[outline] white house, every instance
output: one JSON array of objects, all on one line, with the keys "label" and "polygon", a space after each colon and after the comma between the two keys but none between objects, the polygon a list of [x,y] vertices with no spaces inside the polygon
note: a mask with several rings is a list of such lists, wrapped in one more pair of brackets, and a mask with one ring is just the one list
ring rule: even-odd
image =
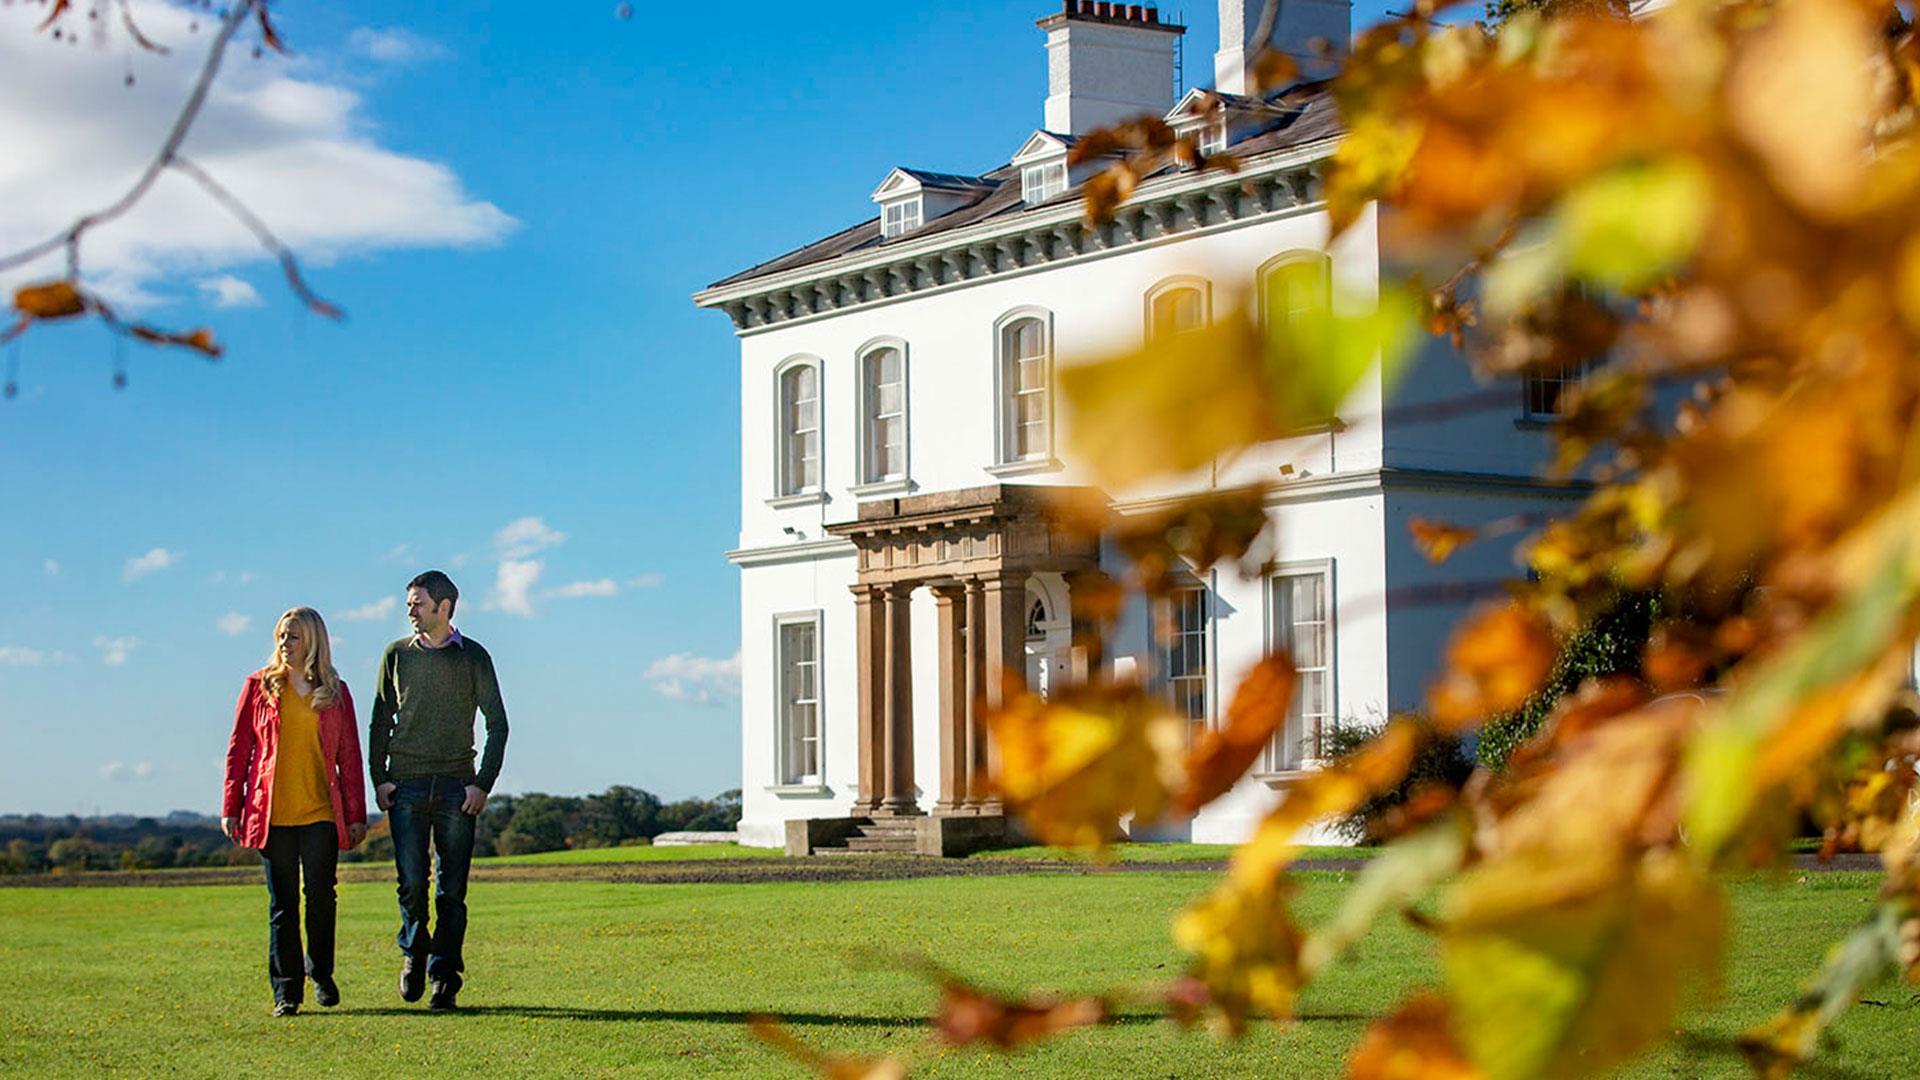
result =
[{"label": "white house", "polygon": [[[1069,663],[1075,581],[1115,569],[1116,553],[1063,536],[1049,525],[1047,488],[1089,483],[1067,452],[1053,380],[1057,366],[1137,345],[1145,335],[1202,322],[1249,296],[1289,296],[1284,306],[1377,293],[1382,255],[1371,216],[1332,242],[1313,171],[1342,135],[1325,86],[1309,82],[1251,103],[1245,77],[1262,0],[1223,0],[1215,88],[1249,105],[1245,118],[1201,133],[1210,148],[1228,144],[1243,162],[1237,174],[1169,170],[1143,183],[1107,226],[1085,228],[1068,151],[1078,135],[1146,111],[1197,124],[1174,99],[1174,52],[1183,28],[1161,22],[1154,6],[1069,1],[1037,24],[1045,32],[1048,78],[1042,128],[1010,141],[1009,162],[973,177],[896,167],[873,191],[877,215],[714,284],[694,298],[731,316],[741,346],[741,537],[729,559],[741,569],[743,842],[763,845],[960,848],[1000,825],[980,778],[987,751],[977,709],[1010,668],[1041,689]],[[1205,842],[1242,840],[1286,783],[1317,764],[1320,733],[1336,722],[1372,723],[1419,704],[1447,631],[1463,609],[1460,585],[1514,573],[1498,544],[1432,567],[1410,545],[1408,520],[1421,515],[1471,523],[1565,505],[1578,491],[1535,478],[1559,387],[1549,378],[1513,390],[1510,407],[1461,411],[1449,405],[1488,391],[1437,341],[1418,360],[1385,411],[1378,381],[1362,384],[1333,421],[1155,489],[1103,493],[1118,514],[1139,513],[1192,490],[1266,482],[1278,558],[1273,576],[1249,582],[1226,570],[1195,576],[1168,611],[1173,638],[1156,641],[1145,608],[1130,614],[1106,662],[1133,668],[1196,720],[1216,723],[1240,674],[1271,649],[1290,648],[1304,674],[1292,717],[1252,776],[1172,833]],[[1350,35],[1348,0],[1288,0],[1273,43],[1312,63],[1314,37],[1342,46]]]}]

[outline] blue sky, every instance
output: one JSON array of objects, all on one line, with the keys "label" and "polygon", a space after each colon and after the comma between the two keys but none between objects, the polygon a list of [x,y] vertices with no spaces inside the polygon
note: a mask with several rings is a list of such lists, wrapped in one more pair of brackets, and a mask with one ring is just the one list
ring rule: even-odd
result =
[{"label": "blue sky", "polygon": [[[611,4],[289,2],[277,6],[293,60],[236,58],[221,84],[234,92],[188,149],[297,244],[315,289],[350,312],[338,326],[302,311],[267,264],[184,187],[86,249],[99,286],[143,317],[169,325],[213,325],[229,351],[219,364],[116,342],[96,324],[34,330],[0,355],[18,366],[19,394],[0,415],[0,812],[160,812],[216,806],[221,756],[239,682],[263,660],[276,614],[305,603],[328,615],[342,673],[364,702],[380,647],[405,631],[396,602],[408,577],[429,565],[448,569],[464,591],[457,623],[494,652],[514,730],[499,790],[582,793],[628,782],[672,799],[738,785],[737,576],[723,556],[738,540],[738,349],[724,316],[692,308],[692,290],[871,214],[867,194],[894,164],[968,173],[1001,165],[1039,120],[1046,79],[1039,2],[640,5],[622,21]],[[25,152],[0,167],[0,252],[22,245],[136,169],[207,34],[181,34],[178,13],[148,2],[149,32],[178,47],[173,60],[31,37],[36,8],[0,7],[0,139]],[[1188,84],[1210,82],[1215,6],[1186,4]],[[129,385],[110,385],[122,353]]]}]

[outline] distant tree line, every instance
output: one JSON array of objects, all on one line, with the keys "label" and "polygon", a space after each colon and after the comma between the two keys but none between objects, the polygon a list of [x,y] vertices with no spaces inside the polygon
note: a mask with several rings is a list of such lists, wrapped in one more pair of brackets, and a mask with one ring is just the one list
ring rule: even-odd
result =
[{"label": "distant tree line", "polygon": [[[740,819],[740,791],[730,790],[710,799],[686,799],[670,803],[634,786],[616,785],[597,795],[559,796],[536,793],[493,796],[477,823],[475,855],[486,856],[649,843],[662,833],[678,831],[732,831]],[[257,852],[234,845],[220,832],[216,818],[179,811],[162,819],[126,816],[95,817],[32,815],[0,816],[0,875],[79,872],[93,870],[138,870],[256,864]],[[348,861],[387,861],[393,857],[388,824],[376,815],[366,843],[341,857]]]}]

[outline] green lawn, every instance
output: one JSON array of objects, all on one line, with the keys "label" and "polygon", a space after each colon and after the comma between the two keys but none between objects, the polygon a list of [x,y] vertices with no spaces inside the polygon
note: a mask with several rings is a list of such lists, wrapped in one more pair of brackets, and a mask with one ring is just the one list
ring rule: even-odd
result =
[{"label": "green lawn", "polygon": [[[265,895],[262,886],[0,889],[0,1075],[352,1076],[802,1075],[745,1035],[739,1018],[752,1009],[786,1014],[801,1036],[822,1045],[870,1051],[916,1045],[933,994],[926,982],[871,953],[877,947],[918,950],[990,985],[1085,991],[1170,975],[1180,962],[1165,933],[1169,915],[1211,882],[1211,874],[1142,871],[1120,874],[1002,876],[827,884],[695,885],[475,882],[465,1013],[435,1016],[394,996],[393,889],[384,883],[342,887],[341,1008],[275,1021],[264,971]],[[1299,1023],[1226,1046],[1141,1015],[998,1062],[969,1050],[921,1057],[918,1076],[1336,1076],[1352,1042],[1404,985],[1434,976],[1422,935],[1396,920],[1378,930],[1357,964],[1335,972],[1307,994]],[[1783,1002],[1829,941],[1866,910],[1874,887],[1869,876],[1833,873],[1735,888],[1739,934],[1722,1007],[1687,1018],[1681,1043],[1631,1071],[1634,1076],[1743,1076],[1729,1038]],[[1844,1018],[1820,1076],[1910,1076],[1920,1009],[1865,1007]],[[1309,919],[1326,915],[1349,879],[1345,874],[1304,874],[1300,905]],[[1879,996],[1901,1006],[1907,993],[1889,986]]]}]

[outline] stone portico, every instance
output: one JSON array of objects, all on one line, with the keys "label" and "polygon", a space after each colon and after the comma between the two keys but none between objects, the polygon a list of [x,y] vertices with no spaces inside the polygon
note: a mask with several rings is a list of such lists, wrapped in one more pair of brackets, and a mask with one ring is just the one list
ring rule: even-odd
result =
[{"label": "stone portico", "polygon": [[[861,847],[857,838],[873,839],[874,850],[907,850],[947,856],[1005,840],[1008,823],[987,784],[993,751],[983,717],[1024,684],[1029,578],[1055,572],[1071,585],[1100,574],[1098,538],[1060,528],[1057,511],[1068,500],[1106,501],[1087,488],[1008,484],[862,502],[856,520],[826,527],[828,532],[853,542],[857,551],[856,628],[858,789],[851,817],[787,822],[788,854],[809,854],[824,846]],[[911,595],[924,586],[937,605],[938,735],[939,789],[930,808],[920,807],[914,781]]]}]

